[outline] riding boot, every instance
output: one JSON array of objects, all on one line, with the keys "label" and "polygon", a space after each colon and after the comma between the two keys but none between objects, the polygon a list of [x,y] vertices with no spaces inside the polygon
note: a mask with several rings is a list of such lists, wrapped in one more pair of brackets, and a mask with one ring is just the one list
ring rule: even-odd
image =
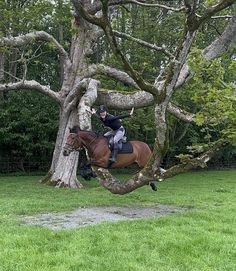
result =
[{"label": "riding boot", "polygon": [[118,143],[114,143],[114,147],[112,151],[112,157],[108,160],[112,163],[115,163],[116,161],[118,150]]}]

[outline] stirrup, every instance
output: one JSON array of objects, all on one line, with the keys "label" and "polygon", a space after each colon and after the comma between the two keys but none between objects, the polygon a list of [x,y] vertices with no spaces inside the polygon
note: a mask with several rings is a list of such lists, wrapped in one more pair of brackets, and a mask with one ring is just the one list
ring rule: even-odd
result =
[{"label": "stirrup", "polygon": [[115,163],[116,161],[116,159],[111,157],[110,159],[109,157],[109,161],[112,163]]}]

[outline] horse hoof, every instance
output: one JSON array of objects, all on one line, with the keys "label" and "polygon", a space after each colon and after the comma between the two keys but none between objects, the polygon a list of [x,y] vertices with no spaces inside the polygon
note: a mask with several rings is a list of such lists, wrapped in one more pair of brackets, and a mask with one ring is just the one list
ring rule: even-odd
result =
[{"label": "horse hoof", "polygon": [[153,191],[157,191],[157,187],[154,182],[150,182],[150,185]]},{"label": "horse hoof", "polygon": [[115,163],[117,161],[114,159],[110,158],[109,161],[111,164]]}]

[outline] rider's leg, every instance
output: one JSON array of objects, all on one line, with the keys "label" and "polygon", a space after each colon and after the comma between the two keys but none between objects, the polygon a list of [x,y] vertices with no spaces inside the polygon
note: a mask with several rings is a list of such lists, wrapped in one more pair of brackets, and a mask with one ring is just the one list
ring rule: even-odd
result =
[{"label": "rider's leg", "polygon": [[116,162],[117,155],[118,151],[118,143],[122,138],[124,135],[124,130],[118,130],[115,135],[114,138],[114,146],[112,152],[112,157],[108,160],[113,163]]},{"label": "rider's leg", "polygon": [[113,137],[115,133],[114,131],[109,131],[105,133],[104,136],[105,137],[108,139],[109,148],[112,149],[113,149],[113,143],[114,145],[113,138]]},{"label": "rider's leg", "polygon": [[114,134],[114,132],[113,131],[109,131],[104,134],[105,137],[109,137],[109,136]]}]

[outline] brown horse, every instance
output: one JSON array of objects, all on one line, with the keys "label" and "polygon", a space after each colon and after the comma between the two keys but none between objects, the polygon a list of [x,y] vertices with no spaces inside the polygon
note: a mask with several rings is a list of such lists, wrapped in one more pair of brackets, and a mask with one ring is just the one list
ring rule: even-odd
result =
[{"label": "brown horse", "polygon": [[[63,154],[64,156],[68,156],[72,151],[78,150],[82,147],[85,147],[87,149],[90,160],[90,164],[96,166],[104,168],[121,168],[132,164],[137,163],[140,168],[145,167],[151,155],[151,151],[149,147],[146,143],[139,141],[130,141],[133,148],[133,153],[120,154],[118,153],[116,162],[110,165],[109,159],[111,154],[108,143],[108,139],[104,136],[100,136],[96,133],[91,131],[86,131],[80,130],[78,126],[74,126],[70,131],[70,133],[65,144]],[[150,182],[152,189],[156,191],[156,187],[154,183]]]},{"label": "brown horse", "polygon": [[83,131],[79,129],[80,128],[76,126],[71,129],[65,145],[63,155],[67,156],[74,150],[78,150],[82,145],[87,149],[91,164],[99,167],[106,168],[121,168],[132,164],[137,163],[140,168],[143,168],[147,163],[151,155],[151,151],[149,147],[146,143],[139,141],[130,141],[133,148],[133,153],[119,154],[118,152],[117,161],[110,166],[109,160],[111,153],[108,145],[108,141],[106,137],[102,136],[98,136],[95,132],[87,131]]}]

